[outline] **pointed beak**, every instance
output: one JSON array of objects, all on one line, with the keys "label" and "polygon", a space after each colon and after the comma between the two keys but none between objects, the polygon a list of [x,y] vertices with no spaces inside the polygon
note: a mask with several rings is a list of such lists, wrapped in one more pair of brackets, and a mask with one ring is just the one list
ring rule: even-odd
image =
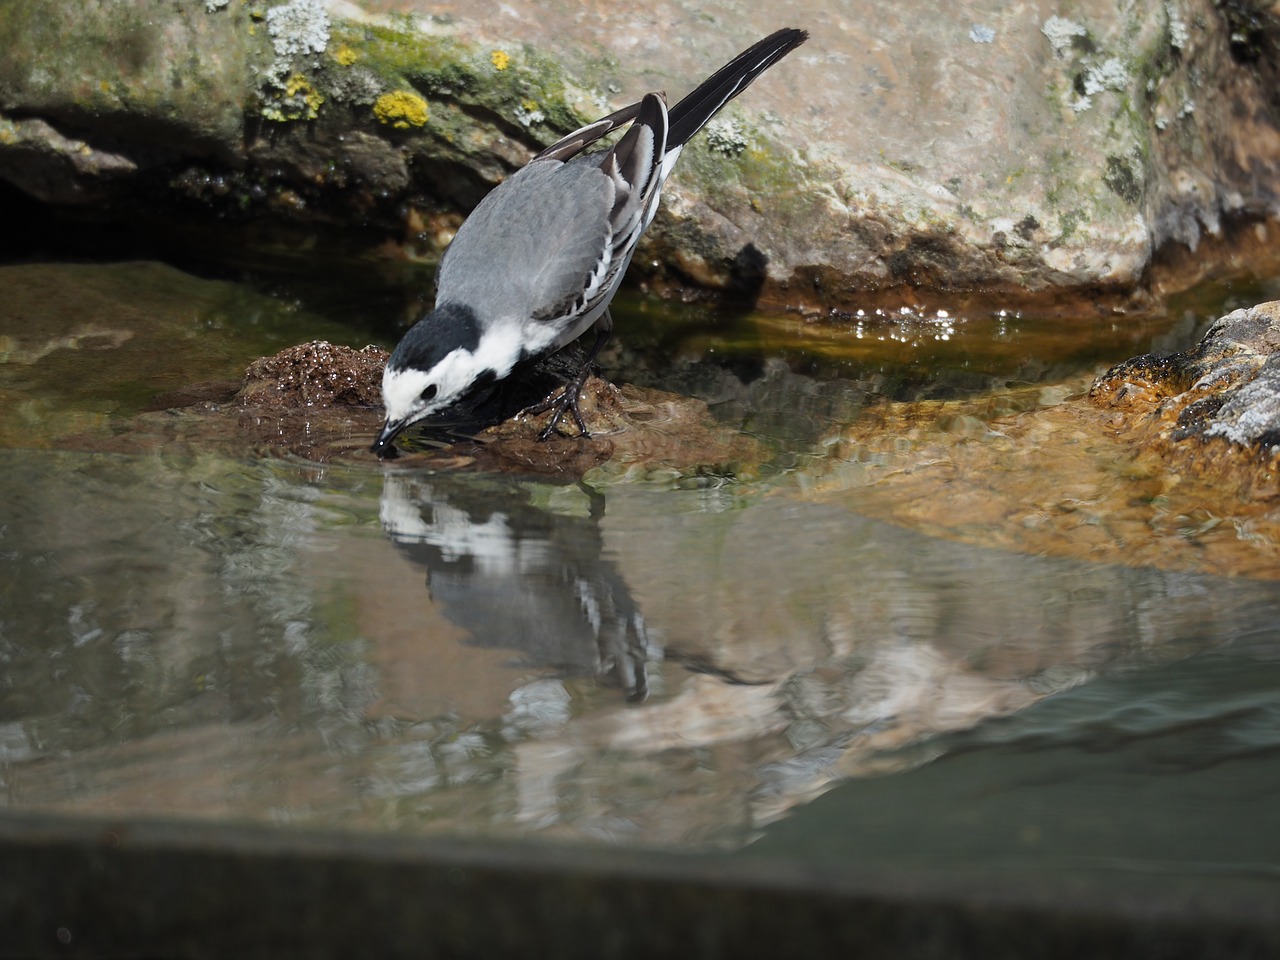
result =
[{"label": "pointed beak", "polygon": [[408,426],[408,419],[396,420],[388,419],[370,449],[380,460],[397,456],[397,451],[392,441]]}]

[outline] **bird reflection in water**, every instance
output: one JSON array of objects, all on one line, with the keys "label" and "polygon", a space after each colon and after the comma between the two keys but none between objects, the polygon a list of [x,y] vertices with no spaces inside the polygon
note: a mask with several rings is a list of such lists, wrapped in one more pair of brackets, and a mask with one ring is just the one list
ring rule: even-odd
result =
[{"label": "bird reflection in water", "polygon": [[621,576],[604,553],[600,523],[605,499],[598,493],[583,490],[590,507],[585,516],[551,512],[532,502],[534,488],[513,482],[483,481],[471,476],[462,484],[444,478],[389,474],[385,477],[380,509],[381,525],[393,542],[414,562],[426,568],[430,597],[448,619],[468,632],[472,644],[520,651],[522,665],[553,670],[565,675],[594,676],[603,683],[622,687],[629,702],[642,702],[648,695],[647,662],[658,654],[646,635],[643,618]]}]

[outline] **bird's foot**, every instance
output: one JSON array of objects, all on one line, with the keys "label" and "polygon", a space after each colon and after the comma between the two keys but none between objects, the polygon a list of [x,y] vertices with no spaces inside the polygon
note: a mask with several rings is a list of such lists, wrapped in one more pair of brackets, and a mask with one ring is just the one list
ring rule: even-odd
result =
[{"label": "bird's foot", "polygon": [[545,441],[553,435],[566,412],[572,417],[581,438],[589,439],[591,435],[587,428],[579,408],[579,404],[584,377],[577,377],[560,391],[537,404],[527,408],[523,413],[536,416],[551,409],[552,415],[538,435],[539,441]]}]

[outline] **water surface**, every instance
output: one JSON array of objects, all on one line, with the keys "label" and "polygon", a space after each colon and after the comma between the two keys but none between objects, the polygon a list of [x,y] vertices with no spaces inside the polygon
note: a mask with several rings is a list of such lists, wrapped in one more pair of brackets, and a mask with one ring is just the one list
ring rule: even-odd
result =
[{"label": "water surface", "polygon": [[[1137,352],[1184,347],[1215,311],[1191,305],[1154,318],[950,317],[922,312],[830,318],[722,314],[637,298],[620,308],[618,344],[604,362],[615,376],[705,398],[718,419],[769,444],[772,465],[752,481],[707,472],[630,482],[602,474],[577,485],[428,471],[351,456],[323,466],[224,443],[206,450],[153,444],[114,454],[84,439],[125,434],[158,393],[181,382],[232,378],[251,358],[305,338],[390,342],[396,326],[352,298],[327,307],[302,279],[207,280],[154,264],[4,267],[4,282],[43,308],[37,319],[0,307],[6,350],[0,385],[9,413],[0,444],[0,806],[99,815],[165,815],[444,835],[553,838],[678,850],[749,848],[759,854],[907,864],[926,858],[994,865],[1013,857],[1050,871],[1069,849],[1155,872],[1194,862],[1228,873],[1271,878],[1278,852],[1240,839],[1275,826],[1258,798],[1274,791],[1274,665],[1280,584],[1210,569],[1069,559],[940,538],[873,518],[851,482],[838,497],[813,496],[813,478],[831,475],[832,439],[877,403],[990,396],[1010,410]],[[1082,797],[1098,803],[1059,834],[1045,825],[1046,810],[1076,808]],[[1215,830],[1185,829],[1198,790]],[[403,275],[367,303],[413,300]],[[1128,804],[1145,812],[1109,821],[1105,809]],[[1116,827],[1130,817],[1152,827],[1147,836]]]}]

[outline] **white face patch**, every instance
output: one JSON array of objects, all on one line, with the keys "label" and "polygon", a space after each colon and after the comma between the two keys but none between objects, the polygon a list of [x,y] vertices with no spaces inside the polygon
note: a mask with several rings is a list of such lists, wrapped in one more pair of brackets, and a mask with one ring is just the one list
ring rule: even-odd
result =
[{"label": "white face patch", "polygon": [[513,325],[482,339],[475,353],[459,348],[450,352],[431,369],[426,371],[410,367],[393,368],[389,366],[384,370],[382,385],[383,398],[388,421],[403,421],[408,425],[444,409],[467,393],[481,377],[502,379],[509,374],[520,354],[521,343],[518,327]]},{"label": "white face patch", "polygon": [[409,424],[430,415],[449,401],[440,398],[440,387],[436,383],[436,393],[430,400],[424,400],[422,395],[434,382],[433,371],[407,369],[403,370],[393,370],[389,367],[382,372],[382,402],[387,407],[387,420],[402,420]]},{"label": "white face patch", "polygon": [[392,369],[389,365],[384,371],[382,385],[383,398],[388,420],[411,424],[447,407],[465,393],[475,382],[482,366],[470,352],[457,348],[447,355],[429,371],[407,368]]}]

